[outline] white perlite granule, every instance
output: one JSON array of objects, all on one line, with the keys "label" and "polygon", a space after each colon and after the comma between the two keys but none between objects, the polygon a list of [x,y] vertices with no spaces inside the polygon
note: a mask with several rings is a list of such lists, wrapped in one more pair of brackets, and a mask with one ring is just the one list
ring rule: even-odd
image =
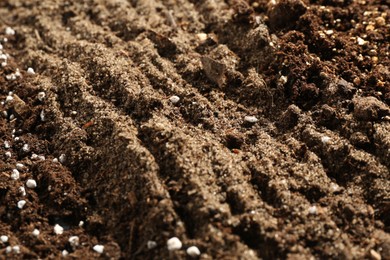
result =
[{"label": "white perlite granule", "polygon": [[54,232],[56,235],[60,235],[63,234],[64,229],[63,228],[63,227],[58,224],[57,223],[54,227]]},{"label": "white perlite granule", "polygon": [[245,116],[244,120],[249,123],[254,123],[258,122],[258,119],[254,116]]},{"label": "white perlite granule", "polygon": [[186,251],[189,256],[194,257],[199,256],[201,253],[199,249],[195,246],[190,246],[192,247],[189,247]]},{"label": "white perlite granule", "polygon": [[177,250],[181,249],[182,245],[182,243],[177,237],[174,237],[170,238],[167,242],[167,247],[169,251],[176,250]]},{"label": "white perlite granule", "polygon": [[94,251],[100,254],[102,254],[104,251],[104,246],[102,245],[95,245],[93,248]]}]

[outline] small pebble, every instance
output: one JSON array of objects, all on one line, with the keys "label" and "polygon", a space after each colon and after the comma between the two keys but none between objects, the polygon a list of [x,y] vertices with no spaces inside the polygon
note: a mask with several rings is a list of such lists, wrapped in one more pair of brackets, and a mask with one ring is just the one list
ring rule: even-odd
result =
[{"label": "small pebble", "polygon": [[288,77],[283,75],[278,79],[278,82],[283,85],[287,83],[288,79]]},{"label": "small pebble", "polygon": [[77,236],[71,236],[68,240],[68,241],[72,247],[75,247],[79,245],[79,237]]},{"label": "small pebble", "polygon": [[361,45],[365,45],[367,42],[363,39],[359,37],[357,37],[357,41],[358,45],[363,46]]},{"label": "small pebble", "polygon": [[15,99],[11,96],[9,95],[5,98],[5,102],[7,103],[12,101]]},{"label": "small pebble", "polygon": [[155,248],[157,245],[158,244],[154,241],[148,241],[147,243],[147,247],[149,250]]},{"label": "small pebble", "polygon": [[13,246],[12,249],[14,252],[14,253],[19,254],[20,252],[20,246],[16,245],[17,246]]},{"label": "small pebble", "polygon": [[376,50],[374,49],[372,49],[368,51],[368,55],[372,56],[376,56],[378,54]]},{"label": "small pebble", "polygon": [[102,254],[104,251],[104,246],[102,245],[95,245],[93,248],[94,251],[100,254]]},{"label": "small pebble", "polygon": [[45,113],[43,109],[40,114],[40,118],[43,123],[46,119],[45,116]]},{"label": "small pebble", "polygon": [[8,74],[10,75],[6,75],[6,79],[9,80],[15,80],[16,78],[15,74]]},{"label": "small pebble", "polygon": [[45,98],[46,96],[45,92],[39,92],[37,95],[38,100],[42,102]]},{"label": "small pebble", "polygon": [[10,95],[7,96],[5,101],[8,102],[14,101],[13,100],[14,98]]},{"label": "small pebble", "polygon": [[36,181],[32,179],[28,179],[26,183],[26,186],[29,188],[33,189],[37,187],[37,185]]},{"label": "small pebble", "polygon": [[20,175],[19,171],[17,169],[13,169],[11,174],[11,178],[12,180],[16,180],[19,179]]},{"label": "small pebble", "polygon": [[308,209],[309,214],[314,215],[318,214],[317,213],[317,207],[316,206],[313,206],[309,207],[309,211]]},{"label": "small pebble", "polygon": [[12,156],[11,151],[10,153],[9,151],[5,153],[5,156],[9,158],[13,157]]},{"label": "small pebble", "polygon": [[331,138],[327,136],[323,136],[321,138],[321,142],[324,144],[330,143],[328,142],[332,139]]},{"label": "small pebble", "polygon": [[30,67],[27,69],[27,74],[34,75],[35,73],[34,69]]},{"label": "small pebble", "polygon": [[54,227],[54,232],[56,235],[60,235],[63,234],[64,229],[63,228],[63,227],[58,224],[57,223]]},{"label": "small pebble", "polygon": [[7,246],[6,249],[6,253],[8,254],[12,252],[12,247],[11,246]]},{"label": "small pebble", "polygon": [[67,250],[63,250],[62,252],[62,256],[64,256],[64,257],[70,254],[69,253]]},{"label": "small pebble", "polygon": [[20,188],[19,186],[19,192],[20,192],[22,196],[26,196],[26,191],[24,187],[25,186],[21,186]]},{"label": "small pebble", "polygon": [[258,122],[258,119],[254,116],[245,116],[244,120],[249,123],[254,123]]},{"label": "small pebble", "polygon": [[26,201],[25,200],[20,200],[17,204],[17,206],[19,209],[23,209],[24,205],[25,207]]},{"label": "small pebble", "polygon": [[200,42],[205,42],[206,41],[208,36],[207,35],[206,33],[199,33],[197,34],[196,35],[196,36]]},{"label": "small pebble", "polygon": [[20,163],[18,163],[17,162],[16,167],[18,170],[22,170],[24,167],[24,165]]},{"label": "small pebble", "polygon": [[40,231],[37,229],[35,229],[32,231],[32,235],[36,237],[38,237],[40,235]]},{"label": "small pebble", "polygon": [[17,77],[20,77],[21,75],[20,70],[18,69],[15,70],[17,71],[13,74]]},{"label": "small pebble", "polygon": [[63,164],[64,162],[65,164],[66,156],[65,154],[61,154],[58,159],[59,159],[59,162]]},{"label": "small pebble", "polygon": [[337,192],[341,190],[339,185],[335,183],[331,183],[330,187],[332,191],[333,192]]},{"label": "small pebble", "polygon": [[327,30],[326,29],[325,34],[330,35],[331,35],[335,32],[332,30]]},{"label": "small pebble", "polygon": [[181,99],[177,96],[175,95],[173,96],[172,96],[168,99],[174,104],[175,104],[179,102],[180,100]]},{"label": "small pebble", "polygon": [[176,250],[177,250],[181,249],[182,245],[182,243],[177,237],[174,237],[170,238],[167,242],[167,247],[169,251]]},{"label": "small pebble", "polygon": [[28,144],[24,144],[22,148],[22,149],[24,152],[28,152],[30,149],[29,145]]},{"label": "small pebble", "polygon": [[4,141],[4,147],[7,149],[11,147],[8,141]]},{"label": "small pebble", "polygon": [[84,221],[80,221],[78,226],[81,227],[84,225]]},{"label": "small pebble", "polygon": [[10,27],[6,27],[5,32],[6,35],[15,35],[15,30],[14,29]]},{"label": "small pebble", "polygon": [[3,234],[0,238],[1,242],[5,243],[8,242],[9,239],[8,236],[4,235]]},{"label": "small pebble", "polygon": [[186,251],[188,255],[192,257],[196,257],[200,255],[201,253],[199,249],[195,246],[190,246],[192,247],[189,247]]}]

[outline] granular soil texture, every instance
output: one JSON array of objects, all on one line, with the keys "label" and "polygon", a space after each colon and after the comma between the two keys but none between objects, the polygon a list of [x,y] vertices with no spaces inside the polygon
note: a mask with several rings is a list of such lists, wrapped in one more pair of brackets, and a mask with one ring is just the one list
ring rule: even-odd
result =
[{"label": "granular soil texture", "polygon": [[[2,46],[0,77],[1,116],[0,121],[0,236],[0,254],[2,259],[57,259],[63,257],[82,259],[186,259],[188,246],[196,246],[200,251],[199,259],[390,259],[390,134],[390,54],[390,12],[388,0],[276,0],[272,1],[206,0],[168,0],[160,1],[90,0],[74,1],[52,0],[2,0],[0,4],[0,39]],[[173,236],[182,240],[182,249],[168,251],[167,240]],[[94,249],[96,245],[104,245],[103,252]]]}]

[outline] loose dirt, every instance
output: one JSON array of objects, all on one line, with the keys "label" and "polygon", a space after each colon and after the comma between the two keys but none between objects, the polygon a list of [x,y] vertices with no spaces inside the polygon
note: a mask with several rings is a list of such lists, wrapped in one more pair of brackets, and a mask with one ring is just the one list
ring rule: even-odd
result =
[{"label": "loose dirt", "polygon": [[[390,259],[390,134],[390,54],[390,10],[388,0],[310,0],[251,1],[227,0],[170,0],[158,1],[92,0],[74,1],[52,0],[5,0],[0,2],[0,41],[2,45],[0,76],[1,115],[0,122],[0,235],[9,237],[0,242],[0,258],[55,259],[66,256],[81,259],[190,259],[185,250],[194,245],[201,251],[200,259],[364,259]],[[182,243],[182,249],[168,251],[167,240],[176,236]],[[27,179],[36,180],[37,188],[27,188]],[[56,223],[65,229],[61,235],[54,232]],[[93,250],[96,244],[105,246],[102,254]],[[78,236],[78,243],[70,242],[70,236]],[[22,208],[17,207],[21,199],[27,202]]]}]

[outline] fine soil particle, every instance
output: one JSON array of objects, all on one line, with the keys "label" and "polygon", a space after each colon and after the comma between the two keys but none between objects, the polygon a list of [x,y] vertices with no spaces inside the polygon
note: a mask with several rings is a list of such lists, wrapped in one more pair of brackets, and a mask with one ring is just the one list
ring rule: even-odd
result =
[{"label": "fine soil particle", "polygon": [[[390,108],[390,10],[388,1],[288,0],[141,1],[103,0],[66,1],[60,0],[0,1],[0,102],[0,259],[56,259],[67,256],[78,259],[190,259],[186,251],[201,259],[390,259]],[[174,236],[174,244],[169,251],[166,242]]]}]

